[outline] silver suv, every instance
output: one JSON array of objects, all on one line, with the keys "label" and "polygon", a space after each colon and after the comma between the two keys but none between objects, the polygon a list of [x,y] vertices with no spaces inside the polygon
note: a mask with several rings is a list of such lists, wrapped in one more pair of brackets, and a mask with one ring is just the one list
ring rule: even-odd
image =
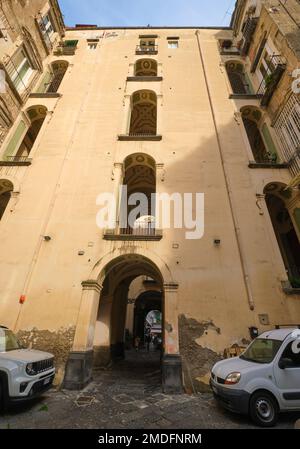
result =
[{"label": "silver suv", "polygon": [[12,403],[26,401],[35,398],[51,388],[55,376],[54,357],[52,354],[34,350],[23,349],[13,332],[0,325],[0,409]]},{"label": "silver suv", "polygon": [[224,360],[216,364],[212,369],[211,386],[217,400],[226,408],[234,412],[249,414],[254,422],[263,427],[271,427],[275,425],[280,412],[300,411],[300,329],[290,328],[283,328],[279,325],[277,329],[266,332],[256,338],[240,357]]}]

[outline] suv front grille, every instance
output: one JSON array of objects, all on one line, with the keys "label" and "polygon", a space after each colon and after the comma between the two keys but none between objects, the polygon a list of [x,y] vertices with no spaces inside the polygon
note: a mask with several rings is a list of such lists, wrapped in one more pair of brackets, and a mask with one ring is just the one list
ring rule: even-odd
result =
[{"label": "suv front grille", "polygon": [[33,363],[33,369],[36,374],[39,374],[49,370],[53,368],[54,366],[54,358],[50,359],[48,359],[36,362]]}]

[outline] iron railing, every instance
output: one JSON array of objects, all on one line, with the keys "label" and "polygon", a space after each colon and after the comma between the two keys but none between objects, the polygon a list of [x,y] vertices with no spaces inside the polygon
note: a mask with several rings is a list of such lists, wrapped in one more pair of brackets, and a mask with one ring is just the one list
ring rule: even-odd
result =
[{"label": "iron railing", "polygon": [[126,228],[122,228],[116,231],[119,235],[138,236],[145,236],[143,237],[151,236],[155,236],[157,231],[153,224],[149,224],[149,225],[144,224],[143,226],[136,226],[133,228],[129,226]]},{"label": "iron railing", "polygon": [[266,74],[261,83],[258,89],[257,93],[261,98],[261,102],[262,106],[267,106],[269,103],[281,79],[286,68],[286,62],[281,55],[273,55],[270,59],[267,69]]},{"label": "iron railing", "polygon": [[16,163],[24,163],[29,162],[32,160],[26,156],[7,156],[6,159],[7,162]]},{"label": "iron railing", "polygon": [[143,45],[137,45],[136,48],[136,53],[139,54],[156,54],[158,51],[158,46],[156,45],[147,45],[149,46]]},{"label": "iron railing", "polygon": [[243,32],[243,42],[240,48],[240,52],[242,56],[246,56],[248,54],[251,44],[253,35],[256,30],[259,19],[258,17],[249,17],[246,22]]}]

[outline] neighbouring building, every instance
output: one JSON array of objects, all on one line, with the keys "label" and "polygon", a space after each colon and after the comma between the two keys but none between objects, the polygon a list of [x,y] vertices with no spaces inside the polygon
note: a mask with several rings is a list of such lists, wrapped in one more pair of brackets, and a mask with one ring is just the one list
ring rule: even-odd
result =
[{"label": "neighbouring building", "polygon": [[[1,95],[12,118],[3,132],[0,168],[0,217],[0,322],[15,330],[24,343],[55,353],[59,380],[68,388],[81,388],[89,382],[93,368],[123,356],[127,335],[142,337],[145,318],[151,310],[162,313],[163,348],[162,377],[165,391],[179,391],[183,384],[189,391],[199,391],[207,386],[211,367],[227,349],[244,347],[256,333],[280,325],[300,322],[300,215],[299,170],[300,115],[299,94],[293,92],[291,72],[299,66],[299,2],[290,0],[284,5],[279,2],[238,1],[230,28],[102,28],[87,25],[64,29],[56,2],[39,2],[41,7],[47,4],[41,29],[37,10],[29,14],[28,32],[32,33],[40,63],[38,69],[25,62],[15,72],[6,64],[8,94]],[[114,212],[117,224],[114,228],[100,229],[95,221],[101,205],[96,202],[100,193],[114,193],[118,199],[120,185],[126,185],[128,196],[142,191],[148,199],[155,193],[205,193],[205,234],[199,241],[186,239],[186,229],[154,229],[151,225],[155,218],[151,209],[132,227],[123,225],[118,202]],[[8,50],[17,63],[27,55],[15,57],[13,42],[8,41]],[[28,85],[32,75],[38,78]]]}]

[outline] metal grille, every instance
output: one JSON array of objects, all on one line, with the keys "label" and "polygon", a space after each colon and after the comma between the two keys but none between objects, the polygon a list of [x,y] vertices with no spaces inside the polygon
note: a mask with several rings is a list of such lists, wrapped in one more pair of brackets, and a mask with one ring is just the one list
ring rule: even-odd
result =
[{"label": "metal grille", "polygon": [[285,158],[286,162],[288,162],[293,176],[297,176],[300,171],[300,100],[294,93],[289,99],[279,116],[274,126],[282,152]]},{"label": "metal grille", "polygon": [[47,90],[48,93],[55,93],[57,92],[64,77],[65,73],[66,72],[61,72],[56,74],[55,74]]},{"label": "metal grille", "polygon": [[129,227],[120,229],[119,234],[122,235],[141,236],[155,236],[156,234],[156,230],[153,224],[147,224],[149,225],[144,224],[143,226],[137,226],[134,228]]},{"label": "metal grille", "polygon": [[33,363],[33,368],[36,374],[39,374],[49,370],[53,368],[54,366],[54,359],[52,358],[53,359],[48,359],[40,361]]}]

